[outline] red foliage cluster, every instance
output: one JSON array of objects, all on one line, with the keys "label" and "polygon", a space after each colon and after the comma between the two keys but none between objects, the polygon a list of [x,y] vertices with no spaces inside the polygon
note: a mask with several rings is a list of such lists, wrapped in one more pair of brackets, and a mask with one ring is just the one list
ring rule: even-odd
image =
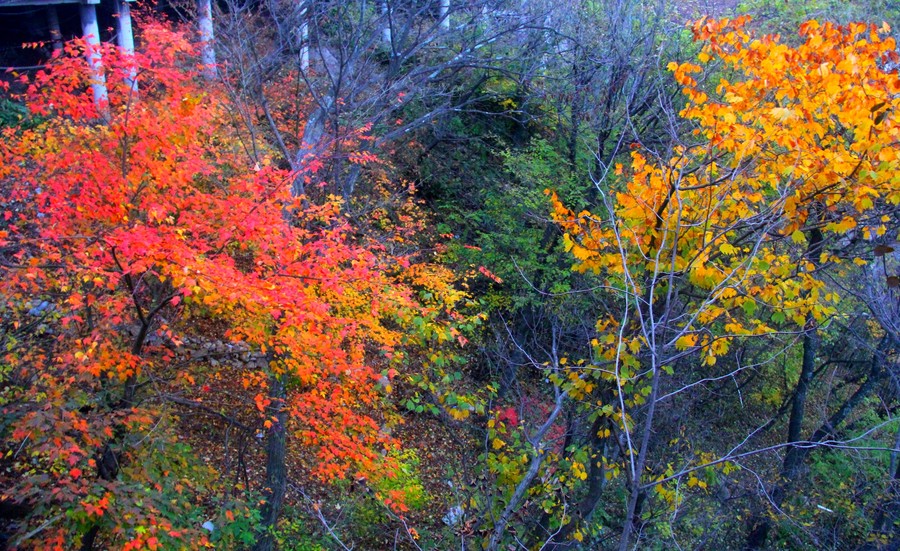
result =
[{"label": "red foliage cluster", "polygon": [[[225,112],[226,97],[199,79],[194,49],[184,34],[148,20],[142,26],[144,49],[133,58],[103,47],[109,104],[96,106],[88,93],[82,43],[74,42],[30,83],[27,100],[37,125],[5,130],[0,151],[0,181],[9,192],[0,237],[4,267],[0,288],[5,344],[3,377],[11,384],[0,405],[14,423],[12,468],[20,475],[12,490],[33,509],[31,528],[42,525],[39,548],[61,548],[102,528],[107,540],[125,549],[204,545],[208,537],[201,527],[200,498],[208,471],[179,443],[165,414],[165,400],[195,380],[178,356],[179,330],[193,320],[220,319],[228,329],[225,336],[267,357],[267,366],[244,372],[245,388],[254,393],[261,421],[271,414],[270,381],[279,380],[286,386],[290,431],[319,455],[317,474],[324,478],[342,477],[349,471],[384,477],[384,449],[394,445],[374,416],[382,403],[381,384],[395,373],[388,363],[403,340],[401,328],[415,316],[433,318],[436,314],[419,306],[398,271],[410,265],[408,258],[391,258],[377,242],[353,236],[336,199],[314,207],[289,193],[296,174],[248,161]],[[126,80],[137,67],[140,90],[135,94]],[[363,153],[358,162],[375,162]]]}]

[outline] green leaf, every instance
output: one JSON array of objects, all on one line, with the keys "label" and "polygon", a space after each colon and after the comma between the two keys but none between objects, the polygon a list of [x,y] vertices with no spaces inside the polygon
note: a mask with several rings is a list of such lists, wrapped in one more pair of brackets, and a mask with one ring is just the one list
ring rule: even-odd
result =
[{"label": "green leaf", "polygon": [[757,309],[757,303],[752,299],[748,298],[742,303],[742,308],[748,316],[753,316]]}]

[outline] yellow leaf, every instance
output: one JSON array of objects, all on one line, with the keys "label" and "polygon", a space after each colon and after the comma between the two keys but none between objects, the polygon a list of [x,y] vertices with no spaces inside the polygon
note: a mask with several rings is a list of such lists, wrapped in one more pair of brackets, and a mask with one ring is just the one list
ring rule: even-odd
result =
[{"label": "yellow leaf", "polygon": [[639,339],[633,339],[629,344],[629,348],[632,354],[637,354],[640,350],[641,344]]},{"label": "yellow leaf", "polygon": [[697,340],[697,336],[693,334],[685,334],[677,339],[675,345],[677,350],[685,350],[696,345]]},{"label": "yellow leaf", "polygon": [[770,112],[778,121],[784,123],[789,121],[796,117],[792,109],[786,108],[772,108]]}]

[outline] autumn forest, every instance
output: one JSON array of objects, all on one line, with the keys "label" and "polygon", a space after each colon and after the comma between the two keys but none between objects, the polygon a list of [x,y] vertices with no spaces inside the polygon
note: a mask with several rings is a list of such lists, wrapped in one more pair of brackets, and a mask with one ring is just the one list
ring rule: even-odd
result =
[{"label": "autumn forest", "polygon": [[0,50],[0,383],[0,550],[577,550],[900,550],[900,73],[900,3],[892,0],[733,1],[617,0],[102,0],[95,4],[3,0],[0,19],[10,32]]}]

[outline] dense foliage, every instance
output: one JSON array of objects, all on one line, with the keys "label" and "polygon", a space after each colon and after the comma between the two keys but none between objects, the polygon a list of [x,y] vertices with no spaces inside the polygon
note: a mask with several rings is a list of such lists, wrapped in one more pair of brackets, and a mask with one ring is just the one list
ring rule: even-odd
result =
[{"label": "dense foliage", "polygon": [[888,3],[745,3],[736,18],[703,17],[685,25],[687,7],[625,0],[559,2],[439,1],[219,3],[214,47],[224,59],[213,76],[189,30],[148,9],[136,15],[139,47],[134,55],[73,39],[36,71],[5,80],[0,112],[0,420],[0,536],[13,549],[604,549],[610,548],[888,549],[900,539],[900,251],[900,57],[888,21],[897,10]]}]

